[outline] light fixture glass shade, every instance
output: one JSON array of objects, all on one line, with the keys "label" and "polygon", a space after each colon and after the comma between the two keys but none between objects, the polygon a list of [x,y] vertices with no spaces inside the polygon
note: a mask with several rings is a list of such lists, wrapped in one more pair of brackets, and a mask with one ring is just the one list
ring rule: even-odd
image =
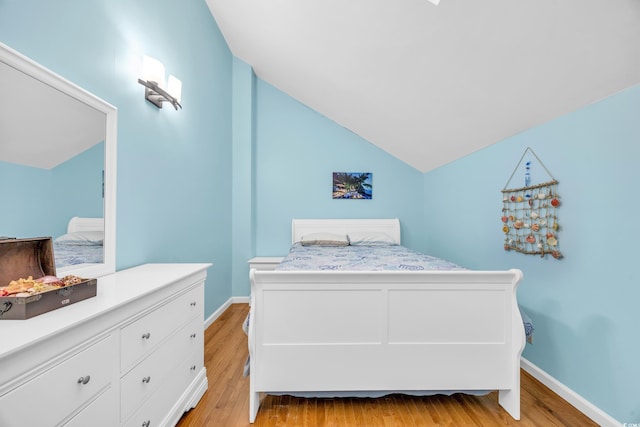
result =
[{"label": "light fixture glass shade", "polygon": [[182,82],[174,76],[169,74],[167,85],[167,92],[176,99],[179,104],[181,102]]},{"label": "light fixture glass shade", "polygon": [[154,82],[160,87],[164,87],[164,80],[165,70],[163,64],[158,60],[154,58],[145,55],[143,58],[143,68],[142,72],[143,74],[142,79],[150,82]]}]

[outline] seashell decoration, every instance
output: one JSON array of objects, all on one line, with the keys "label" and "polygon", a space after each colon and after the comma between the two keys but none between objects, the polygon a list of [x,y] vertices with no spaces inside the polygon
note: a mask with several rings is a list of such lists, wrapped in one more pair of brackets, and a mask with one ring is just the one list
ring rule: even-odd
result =
[{"label": "seashell decoration", "polygon": [[[527,254],[536,254],[544,258],[547,254],[559,260],[563,255],[558,249],[558,234],[559,227],[557,212],[562,203],[557,189],[558,183],[531,149],[527,148],[507,183],[502,191],[502,201],[501,226],[505,235],[503,245],[505,250]],[[526,172],[524,176],[524,186],[517,185],[509,186],[520,167],[526,165]],[[541,174],[534,170],[539,166],[548,174],[550,180],[546,182],[533,181],[540,178]],[[531,157],[525,163],[524,159],[528,152]],[[536,158],[537,162],[532,160],[531,156]]]}]

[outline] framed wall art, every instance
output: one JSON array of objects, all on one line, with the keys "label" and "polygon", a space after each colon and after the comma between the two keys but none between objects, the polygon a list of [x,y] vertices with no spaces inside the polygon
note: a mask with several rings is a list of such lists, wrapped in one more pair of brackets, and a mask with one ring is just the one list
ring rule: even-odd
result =
[{"label": "framed wall art", "polygon": [[334,199],[372,199],[372,172],[333,172],[332,197]]}]

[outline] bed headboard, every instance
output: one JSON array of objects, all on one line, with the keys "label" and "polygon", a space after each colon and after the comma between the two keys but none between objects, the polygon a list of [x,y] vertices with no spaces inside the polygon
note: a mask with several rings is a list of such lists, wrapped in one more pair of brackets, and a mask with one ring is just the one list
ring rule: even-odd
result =
[{"label": "bed headboard", "polygon": [[87,231],[104,231],[104,218],[91,218],[73,217],[69,222],[67,232],[68,233]]},{"label": "bed headboard", "polygon": [[383,232],[392,237],[397,244],[401,244],[401,236],[399,219],[396,218],[392,219],[292,219],[292,243],[299,241],[304,234],[323,232],[342,234],[348,234],[351,232],[359,232],[368,231]]}]

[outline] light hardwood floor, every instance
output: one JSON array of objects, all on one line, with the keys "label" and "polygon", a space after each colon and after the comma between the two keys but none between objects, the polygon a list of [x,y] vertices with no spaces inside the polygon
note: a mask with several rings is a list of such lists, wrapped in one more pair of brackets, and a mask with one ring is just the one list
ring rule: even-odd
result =
[{"label": "light hardwood floor", "polygon": [[[497,392],[478,397],[459,394],[451,396],[414,397],[401,395],[391,395],[383,398],[305,399],[286,396],[265,396],[253,427],[311,427],[334,426],[338,427],[417,426],[538,426],[542,427],[557,426],[598,426],[596,424],[528,374],[522,370],[521,385],[521,421],[515,421],[497,403]],[[248,427],[248,409],[249,380],[241,375],[247,355],[247,337],[241,329],[242,322],[248,311],[248,304],[233,304],[205,332],[205,365],[207,369],[209,388],[197,406],[182,417],[177,427],[204,426],[229,427]]]}]

